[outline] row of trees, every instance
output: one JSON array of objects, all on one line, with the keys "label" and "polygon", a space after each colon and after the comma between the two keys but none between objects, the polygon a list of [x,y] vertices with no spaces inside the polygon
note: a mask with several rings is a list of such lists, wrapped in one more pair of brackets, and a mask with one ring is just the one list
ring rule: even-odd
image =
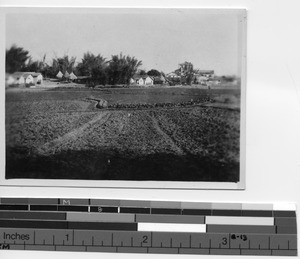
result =
[{"label": "row of trees", "polygon": [[39,61],[33,61],[29,54],[29,52],[21,47],[14,45],[6,51],[6,73],[13,73],[17,71],[33,71],[42,73],[44,77],[54,78],[60,70],[64,74],[66,71],[73,72],[78,76],[89,76],[91,84],[109,84],[113,85],[118,84],[127,84],[132,76],[137,73],[138,69],[142,64],[142,62],[134,57],[123,55],[122,53],[118,55],[112,55],[110,60],[108,60],[99,54],[100,55],[95,55],[89,52],[85,53],[81,61],[76,64],[76,58],[65,55],[59,58],[53,58],[50,64],[46,63],[46,55],[44,55],[43,59]]},{"label": "row of trees", "polygon": [[[138,68],[142,66],[142,61],[130,56],[121,54],[117,55],[112,55],[110,60],[108,60],[99,54],[95,55],[89,52],[84,54],[82,60],[78,63],[76,63],[76,57],[69,57],[67,54],[62,57],[52,59],[50,64],[46,63],[46,55],[39,61],[33,61],[29,54],[29,51],[25,50],[21,47],[14,45],[6,51],[6,72],[11,73],[18,71],[30,71],[42,73],[44,77],[51,78],[55,78],[58,72],[60,71],[64,74],[66,71],[73,72],[78,76],[86,76],[89,78],[88,82],[91,86],[100,84],[105,85],[128,84],[131,77],[138,72],[139,75],[160,76],[165,74],[154,69],[147,72]],[[170,79],[170,81],[175,80],[173,83],[179,83],[192,84],[195,78],[195,71],[192,63],[188,62],[179,64],[179,68],[174,72],[178,75],[180,79]]]}]

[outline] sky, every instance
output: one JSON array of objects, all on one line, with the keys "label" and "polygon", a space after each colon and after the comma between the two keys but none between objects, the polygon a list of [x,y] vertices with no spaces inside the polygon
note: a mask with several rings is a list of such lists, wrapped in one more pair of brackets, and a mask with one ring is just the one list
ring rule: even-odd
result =
[{"label": "sky", "polygon": [[94,54],[100,54],[109,60],[111,55],[123,53],[125,55],[135,56],[138,60],[143,60],[141,68],[146,70],[155,69],[168,73],[178,68],[178,64],[187,61],[193,63],[195,69],[213,69],[217,75],[239,75],[241,70],[241,45],[240,16],[233,12],[207,12],[196,10],[173,9],[159,10],[132,9],[122,10],[103,10],[99,12],[84,10],[74,12],[66,11],[42,11],[11,13],[6,15],[6,49],[10,48],[14,44],[28,50],[33,60],[40,60],[45,53],[48,61],[55,57],[60,57],[66,54],[76,57],[76,61],[80,62],[83,55],[88,51]]}]

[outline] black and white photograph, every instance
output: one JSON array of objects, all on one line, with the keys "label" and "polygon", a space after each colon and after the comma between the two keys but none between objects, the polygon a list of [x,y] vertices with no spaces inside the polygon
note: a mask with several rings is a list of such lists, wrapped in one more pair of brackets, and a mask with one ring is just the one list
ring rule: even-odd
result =
[{"label": "black and white photograph", "polygon": [[78,9],[74,8],[25,9],[19,8],[5,13],[5,99],[5,121],[6,151],[5,179],[82,180],[94,182],[101,181],[135,182],[222,183],[239,183],[243,177],[243,130],[245,99],[246,11],[241,9],[199,9],[95,8]]}]

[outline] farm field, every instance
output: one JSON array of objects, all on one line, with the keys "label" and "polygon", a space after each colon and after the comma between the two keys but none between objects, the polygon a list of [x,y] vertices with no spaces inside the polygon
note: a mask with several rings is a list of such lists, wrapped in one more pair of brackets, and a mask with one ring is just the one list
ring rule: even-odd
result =
[{"label": "farm field", "polygon": [[[237,182],[239,178],[239,146],[240,126],[239,91],[219,89],[212,90],[180,88],[137,89],[55,89],[48,90],[28,89],[28,91],[6,91],[6,178],[63,179],[104,180],[151,180],[174,181],[210,181]],[[92,99],[106,99],[109,104],[109,109],[98,109]],[[172,104],[164,108],[165,103]],[[146,105],[142,110],[140,105]]]}]

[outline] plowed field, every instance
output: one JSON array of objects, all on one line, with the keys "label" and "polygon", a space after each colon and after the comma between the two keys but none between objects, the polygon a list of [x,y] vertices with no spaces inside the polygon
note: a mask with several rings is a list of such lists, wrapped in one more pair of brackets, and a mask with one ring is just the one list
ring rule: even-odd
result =
[{"label": "plowed field", "polygon": [[[235,182],[239,180],[239,156],[240,114],[239,109],[234,109],[229,105],[205,105],[208,99],[225,95],[239,98],[237,91],[214,90],[210,92],[199,89],[169,89],[119,89],[95,91],[89,90],[79,91],[70,89],[63,91],[28,91],[22,92],[14,91],[6,92],[6,178],[66,179],[113,180],[151,180],[174,181],[214,181]],[[137,107],[128,109],[122,108],[123,104],[183,103],[197,101],[197,104],[165,107],[161,106],[141,109]],[[86,100],[91,97],[107,99],[110,104],[120,104],[119,108],[97,109],[94,102]]]}]

